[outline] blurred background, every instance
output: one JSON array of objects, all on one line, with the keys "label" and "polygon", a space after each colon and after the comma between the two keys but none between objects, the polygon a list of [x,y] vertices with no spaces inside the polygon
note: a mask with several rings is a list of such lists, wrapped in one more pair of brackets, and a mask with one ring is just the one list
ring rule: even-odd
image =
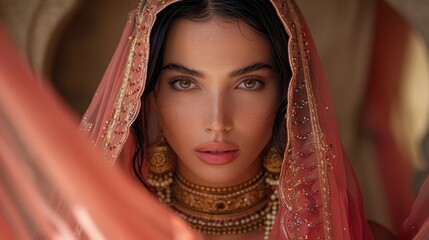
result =
[{"label": "blurred background", "polygon": [[[395,232],[407,215],[421,182],[428,172],[429,156],[429,93],[428,47],[429,41],[429,0],[329,0],[319,1],[297,0],[312,32],[333,96],[341,137],[362,189],[368,218],[383,224]],[[5,25],[16,44],[36,72],[45,76],[46,81],[39,84],[52,84],[79,116],[85,111],[114,51],[129,11],[137,5],[137,0],[0,0],[0,20]]]}]

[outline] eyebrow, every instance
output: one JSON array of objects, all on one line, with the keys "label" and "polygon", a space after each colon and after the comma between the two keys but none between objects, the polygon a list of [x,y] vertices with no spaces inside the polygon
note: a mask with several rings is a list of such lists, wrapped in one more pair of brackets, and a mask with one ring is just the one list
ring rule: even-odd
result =
[{"label": "eyebrow", "polygon": [[235,70],[231,73],[231,76],[234,77],[242,75],[256,71],[263,69],[268,69],[272,70],[274,68],[270,65],[265,63],[256,63],[254,64],[253,64],[243,68]]},{"label": "eyebrow", "polygon": [[[235,70],[230,73],[231,77],[235,77],[263,69],[268,69],[272,70],[274,68],[270,65],[265,63],[256,63],[245,67]],[[180,64],[171,63],[162,67],[161,71],[166,70],[170,70],[175,71],[192,76],[198,77],[202,77],[205,75],[201,72],[196,70],[191,69]]]},{"label": "eyebrow", "polygon": [[191,69],[179,64],[178,64],[170,63],[172,64],[168,64],[164,66],[163,66],[161,70],[170,70],[179,72],[185,74],[198,77],[203,77],[204,75],[203,73],[196,70]]}]

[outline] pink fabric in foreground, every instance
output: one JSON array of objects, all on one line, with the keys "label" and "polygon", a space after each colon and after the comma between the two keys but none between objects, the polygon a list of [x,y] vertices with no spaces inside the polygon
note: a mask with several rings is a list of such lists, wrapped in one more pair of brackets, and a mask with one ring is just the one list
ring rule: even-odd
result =
[{"label": "pink fabric in foreground", "polygon": [[419,240],[420,239],[429,239],[429,175],[425,180],[421,187],[416,199],[414,203],[409,216],[405,221],[403,225],[400,233],[398,239],[402,240],[415,239]]},{"label": "pink fabric in foreground", "polygon": [[[125,176],[118,169],[110,167],[101,160],[101,156],[84,136],[77,131],[78,121],[50,88],[40,86],[29,68],[19,56],[4,31],[0,27],[0,181],[0,229],[5,229],[5,233],[14,233],[15,237],[6,239],[73,239],[79,235],[83,238],[98,239],[188,239],[199,239],[181,220],[162,206],[149,194]],[[82,229],[76,226],[76,222],[81,222]]]}]

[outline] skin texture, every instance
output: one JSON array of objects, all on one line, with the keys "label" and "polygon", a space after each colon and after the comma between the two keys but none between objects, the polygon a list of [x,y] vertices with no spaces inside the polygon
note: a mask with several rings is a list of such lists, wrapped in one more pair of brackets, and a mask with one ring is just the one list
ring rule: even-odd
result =
[{"label": "skin texture", "polygon": [[[162,72],[158,81],[154,96],[156,109],[160,119],[165,137],[177,155],[178,161],[178,170],[185,179],[201,185],[212,186],[230,186],[242,183],[256,175],[261,166],[261,156],[270,141],[275,113],[279,104],[278,82],[272,58],[270,41],[259,34],[252,28],[243,22],[215,17],[209,20],[201,22],[179,19],[172,25],[167,38]],[[226,164],[217,165],[209,164],[198,158],[195,150],[202,146],[215,143],[224,143],[238,147],[238,155],[233,161]],[[243,72],[237,71],[256,64],[260,67]]]}]

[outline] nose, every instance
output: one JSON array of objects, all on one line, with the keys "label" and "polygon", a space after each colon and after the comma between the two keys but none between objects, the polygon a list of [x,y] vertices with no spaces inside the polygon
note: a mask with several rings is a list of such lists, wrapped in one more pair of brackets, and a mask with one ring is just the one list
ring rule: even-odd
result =
[{"label": "nose", "polygon": [[206,130],[207,132],[218,133],[223,133],[227,132],[231,130],[233,126],[232,115],[230,112],[231,107],[231,103],[228,99],[228,95],[220,93],[213,93],[209,100],[209,104],[206,106],[209,106],[207,117]]}]

